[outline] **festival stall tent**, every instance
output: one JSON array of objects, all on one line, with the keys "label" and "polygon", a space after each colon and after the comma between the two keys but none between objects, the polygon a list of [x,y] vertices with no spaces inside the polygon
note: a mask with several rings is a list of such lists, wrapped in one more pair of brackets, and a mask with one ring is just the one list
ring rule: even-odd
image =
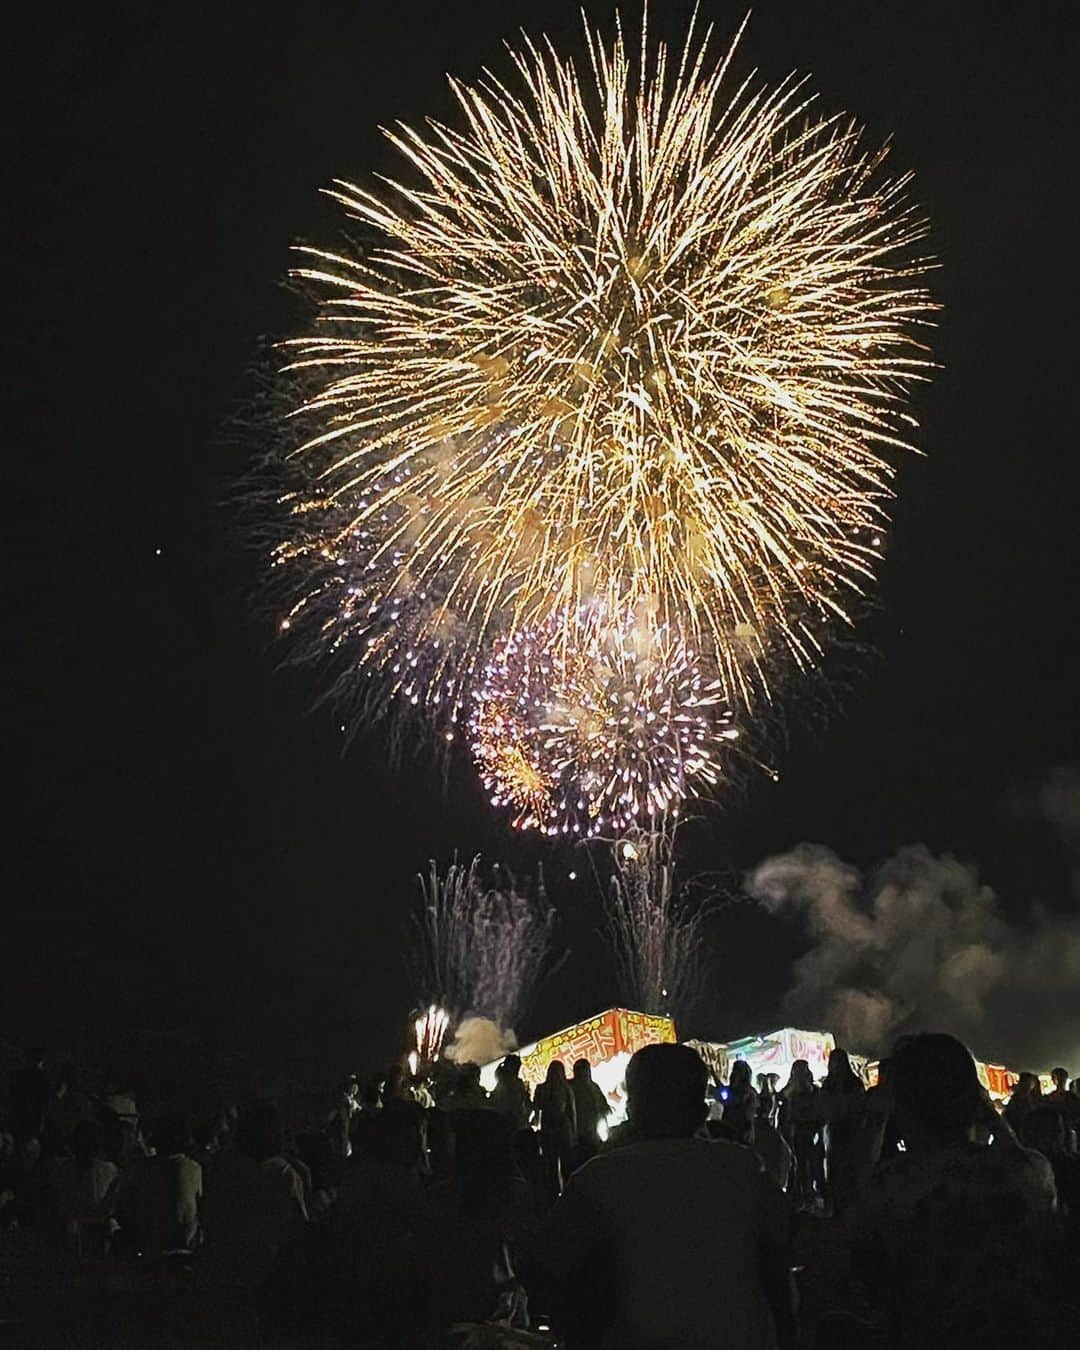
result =
[{"label": "festival stall tent", "polygon": [[[755,1080],[758,1074],[772,1073],[778,1075],[779,1087],[787,1082],[793,1063],[800,1058],[806,1060],[816,1082],[826,1075],[829,1055],[836,1046],[835,1038],[828,1032],[784,1028],[767,1034],[746,1037],[727,1043],[693,1040],[686,1042],[701,1055],[717,1082],[726,1082],[735,1061],[741,1059],[748,1063]],[[861,1061],[854,1054],[851,1061],[858,1071]]]},{"label": "festival stall tent", "polygon": [[[584,1058],[589,1062],[595,1082],[600,1086],[612,1108],[609,1124],[614,1124],[625,1117],[625,1069],[631,1055],[646,1045],[676,1042],[675,1023],[670,1018],[615,1007],[517,1050],[522,1062],[521,1076],[532,1091],[545,1077],[549,1065],[555,1058],[562,1062],[569,1078],[575,1061]],[[490,1091],[496,1083],[495,1073],[500,1059],[481,1067],[481,1084]]]}]

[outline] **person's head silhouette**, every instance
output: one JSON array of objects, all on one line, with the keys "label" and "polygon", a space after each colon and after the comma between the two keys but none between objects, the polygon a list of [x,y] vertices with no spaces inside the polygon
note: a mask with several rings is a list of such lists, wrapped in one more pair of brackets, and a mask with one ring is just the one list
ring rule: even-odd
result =
[{"label": "person's head silhouette", "polygon": [[894,1095],[896,1123],[909,1151],[924,1151],[959,1144],[968,1138],[980,1106],[980,1085],[974,1060],[966,1047],[953,1037],[938,1033],[927,1033],[911,1037],[895,1050],[890,1060],[889,1082]]},{"label": "person's head silhouette", "polygon": [[707,1069],[700,1057],[688,1046],[672,1044],[646,1046],[633,1055],[627,1067],[626,1079],[628,1116],[637,1133],[647,1139],[690,1137],[700,1127],[706,1116]]}]

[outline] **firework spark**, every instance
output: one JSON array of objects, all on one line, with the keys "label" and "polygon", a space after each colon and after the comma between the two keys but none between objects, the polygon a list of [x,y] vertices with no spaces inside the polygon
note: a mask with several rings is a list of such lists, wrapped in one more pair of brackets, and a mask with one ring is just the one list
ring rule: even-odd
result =
[{"label": "firework spark", "polygon": [[441,1057],[450,1023],[450,1015],[445,1009],[433,1004],[416,1018],[414,1024],[415,1048],[409,1055],[410,1072],[424,1076]]},{"label": "firework spark", "polygon": [[516,812],[515,825],[557,835],[590,836],[653,820],[676,808],[687,793],[717,784],[723,774],[721,755],[738,736],[730,711],[721,707],[721,681],[707,678],[683,644],[651,626],[644,615],[613,626],[586,625],[568,648],[557,643],[558,620],[540,630],[524,629],[499,641],[480,678],[468,726],[473,754],[494,806],[510,805]]},{"label": "firework spark", "polygon": [[[387,131],[408,171],[379,194],[339,181],[331,194],[379,243],[361,255],[307,248],[300,274],[323,298],[316,325],[290,344],[292,378],[302,382],[302,438],[291,462],[304,476],[274,562],[297,571],[295,601],[282,623],[313,632],[318,647],[344,653],[351,679],[367,674],[377,702],[432,716],[447,737],[506,652],[522,652],[539,633],[560,678],[576,684],[583,612],[625,615],[646,606],[655,636],[688,653],[668,673],[678,683],[691,663],[717,691],[716,708],[751,711],[771,695],[776,670],[817,665],[831,625],[846,621],[874,577],[896,458],[912,434],[905,394],[930,366],[918,337],[932,312],[917,246],[927,226],[906,200],[907,177],[887,178],[848,120],[813,115],[804,85],[792,77],[773,90],[726,86],[728,62],[709,59],[710,34],[692,32],[678,57],[643,37],[638,54],[587,29],[583,68],[528,40],[515,54],[516,91],[488,74],[474,87],[452,82],[460,113],[457,125]],[[484,773],[538,825],[566,814],[546,804],[553,772],[536,761],[536,738],[522,735],[483,753]],[[600,809],[613,816],[626,784],[619,770]]]}]

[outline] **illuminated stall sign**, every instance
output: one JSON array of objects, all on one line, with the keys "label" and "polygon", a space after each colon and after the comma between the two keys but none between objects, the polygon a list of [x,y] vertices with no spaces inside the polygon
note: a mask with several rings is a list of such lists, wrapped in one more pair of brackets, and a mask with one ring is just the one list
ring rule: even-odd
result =
[{"label": "illuminated stall sign", "polygon": [[[569,1078],[575,1061],[582,1059],[588,1060],[594,1077],[613,1107],[613,1120],[621,1117],[625,1106],[623,1082],[626,1064],[633,1053],[647,1045],[677,1042],[675,1024],[671,1018],[624,1009],[610,1009],[591,1018],[557,1032],[517,1051],[522,1061],[521,1076],[531,1089],[544,1080],[551,1062],[556,1059],[562,1062]],[[488,1090],[494,1086],[498,1061],[482,1067],[481,1082]]]}]

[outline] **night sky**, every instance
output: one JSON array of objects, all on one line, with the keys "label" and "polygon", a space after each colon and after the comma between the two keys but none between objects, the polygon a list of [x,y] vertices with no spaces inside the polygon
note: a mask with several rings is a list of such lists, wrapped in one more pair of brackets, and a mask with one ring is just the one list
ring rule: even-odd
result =
[{"label": "night sky", "polygon": [[[465,764],[448,785],[423,756],[392,770],[379,735],[358,739],[344,756],[335,715],[313,711],[315,676],[283,671],[273,627],[252,602],[259,570],[228,500],[245,458],[222,428],[251,391],[248,373],[262,338],[285,333],[296,312],[281,283],[298,236],[332,241],[338,220],[317,189],[391,164],[377,125],[450,112],[443,72],[472,78],[520,25],[578,49],[578,3],[231,3],[33,9],[15,46],[18,100],[6,123],[5,364],[8,617],[3,648],[7,779],[1,1041],[40,1040],[89,1058],[113,1055],[136,1027],[221,1047],[274,1074],[313,1081],[390,1055],[409,1005],[399,955],[401,919],[425,860],[478,851],[528,872],[542,859],[571,954],[521,1031],[540,1032],[607,1005],[614,989],[594,932],[600,918],[575,858],[517,838],[486,808]],[[1069,3],[901,4],[760,0],[739,59],[771,80],[808,70],[826,108],[855,113],[876,142],[892,134],[896,167],[914,167],[942,266],[932,285],[946,307],[934,350],[944,369],[915,399],[926,456],[905,463],[878,612],[858,636],[875,649],[821,731],[797,708],[778,786],[766,780],[686,831],[687,867],[739,871],[804,839],[866,866],[912,840],[972,860],[1018,918],[1033,899],[1068,905],[1068,857],[1048,829],[1008,807],[1058,765],[1076,764],[1076,402],[1075,15]],[[745,903],[717,916],[712,989],[695,1031],[731,1036],[775,1025],[800,933]],[[682,33],[689,5],[658,0],[651,21],[674,37]],[[743,4],[702,0],[723,30],[736,27]],[[592,18],[610,26],[611,6],[585,4]]]}]

